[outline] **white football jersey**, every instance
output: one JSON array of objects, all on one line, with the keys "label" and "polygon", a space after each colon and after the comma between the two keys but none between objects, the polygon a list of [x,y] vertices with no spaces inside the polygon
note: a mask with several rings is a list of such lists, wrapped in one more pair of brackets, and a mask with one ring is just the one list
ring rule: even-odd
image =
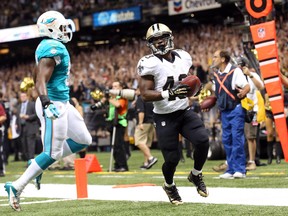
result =
[{"label": "white football jersey", "polygon": [[[151,75],[154,77],[155,86],[155,90],[161,92],[165,90],[169,89],[179,84],[182,79],[186,77],[192,64],[192,59],[189,53],[183,50],[177,49],[172,51],[172,55],[174,55],[174,61],[172,62],[168,61],[161,57],[157,57],[153,54],[142,57],[139,61],[137,67],[137,71],[140,76]],[[174,99],[168,99],[168,98],[158,101],[153,101],[154,107],[154,113],[161,114],[165,114],[175,112],[175,111],[187,108],[189,104],[188,98],[180,99],[177,97]]]}]

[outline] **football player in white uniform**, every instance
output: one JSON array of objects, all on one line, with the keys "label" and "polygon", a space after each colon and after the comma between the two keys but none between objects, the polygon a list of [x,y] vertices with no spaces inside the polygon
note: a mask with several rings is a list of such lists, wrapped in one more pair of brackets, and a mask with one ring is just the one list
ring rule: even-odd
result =
[{"label": "football player in white uniform", "polygon": [[183,203],[173,179],[175,171],[180,159],[179,142],[179,133],[195,145],[194,158],[194,166],[187,179],[195,185],[199,194],[204,197],[208,197],[208,192],[203,181],[202,168],[207,158],[209,144],[208,133],[202,121],[194,111],[189,107],[187,95],[190,87],[186,85],[180,84],[180,81],[187,76],[192,65],[192,59],[189,53],[180,49],[174,49],[172,31],[165,25],[160,23],[156,23],[149,28],[146,35],[147,45],[151,49],[152,53],[141,58],[138,63],[137,67],[137,71],[140,76],[140,80],[139,84],[141,95],[145,101],[153,101],[154,105],[154,118],[156,126],[156,130],[159,146],[161,150],[165,161],[162,167],[162,170],[165,180],[163,188],[172,204],[178,205]]},{"label": "football player in white uniform", "polygon": [[37,25],[41,36],[45,37],[38,46],[35,55],[37,69],[34,80],[36,89],[39,95],[36,101],[36,111],[41,123],[41,131],[43,147],[43,152],[34,159],[30,161],[29,166],[20,178],[13,182],[7,182],[4,186],[7,192],[10,206],[16,211],[20,211],[20,195],[24,188],[31,180],[36,178],[37,188],[40,189],[40,181],[42,172],[57,160],[77,152],[88,147],[92,142],[92,138],[85,124],[84,120],[77,110],[69,102],[69,91],[68,82],[70,70],[70,56],[64,44],[70,41],[72,37],[72,32],[68,26],[68,22],[62,14],[56,11],[47,11],[38,18]]}]

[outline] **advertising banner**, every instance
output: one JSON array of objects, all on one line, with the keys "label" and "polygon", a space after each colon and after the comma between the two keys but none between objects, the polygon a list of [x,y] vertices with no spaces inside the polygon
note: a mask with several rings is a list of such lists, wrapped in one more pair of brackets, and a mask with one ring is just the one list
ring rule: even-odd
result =
[{"label": "advertising banner", "polygon": [[207,10],[211,9],[220,8],[221,6],[221,4],[216,2],[216,0],[168,0],[168,9],[169,15],[176,15],[185,13],[189,13],[199,11]]},{"label": "advertising banner", "polygon": [[[0,30],[0,43],[10,42],[15,41],[30,39],[41,37],[39,35],[38,28],[36,24],[32,25],[18,27],[3,29]],[[74,20],[68,19],[67,19],[73,32],[78,31],[79,31],[79,23],[78,19],[72,19]]]},{"label": "advertising banner", "polygon": [[140,6],[134,6],[136,7],[132,7],[123,9],[112,10],[99,12],[93,14],[93,27],[98,27],[112,25],[130,22],[137,21],[141,20],[142,17],[141,8]]}]

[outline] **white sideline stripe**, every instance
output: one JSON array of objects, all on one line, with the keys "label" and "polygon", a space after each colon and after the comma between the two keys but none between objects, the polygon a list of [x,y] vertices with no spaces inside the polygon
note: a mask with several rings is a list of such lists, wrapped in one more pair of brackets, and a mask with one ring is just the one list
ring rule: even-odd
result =
[{"label": "white sideline stripe", "polygon": [[[182,198],[183,202],[190,203],[199,203],[222,204],[254,205],[259,206],[288,206],[288,188],[222,188],[224,187],[209,188],[208,186],[209,194],[208,198],[201,197],[197,192],[195,187],[191,185],[191,187],[178,187],[179,193]],[[111,200],[134,201],[154,201],[169,202],[167,197],[161,186],[147,186],[123,188],[113,188],[113,185],[88,185],[88,199],[93,200]],[[21,197],[31,197],[63,199],[77,199],[76,184],[41,184],[41,190],[38,191],[33,184],[29,184],[25,189],[21,195]],[[0,196],[6,196],[6,192],[4,190],[4,184],[0,184]]]},{"label": "white sideline stripe", "polygon": [[[47,203],[58,202],[65,201],[76,200],[74,199],[56,199],[58,200],[54,199],[56,200],[47,200],[39,201],[23,202],[19,203],[22,205],[32,204]],[[9,204],[0,204],[0,206],[9,206]],[[6,198],[6,200],[4,200],[8,202]],[[4,201],[2,200],[0,200],[0,201]]]}]

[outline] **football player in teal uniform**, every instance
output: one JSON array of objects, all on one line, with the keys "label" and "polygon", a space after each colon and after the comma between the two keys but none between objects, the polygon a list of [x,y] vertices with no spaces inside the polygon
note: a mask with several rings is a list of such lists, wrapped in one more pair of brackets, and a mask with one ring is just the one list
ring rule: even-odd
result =
[{"label": "football player in teal uniform", "polygon": [[56,11],[47,11],[38,18],[37,25],[41,36],[45,37],[38,46],[35,55],[37,68],[34,75],[35,86],[39,96],[36,101],[36,111],[41,123],[41,134],[43,145],[43,152],[29,162],[29,165],[25,172],[15,181],[6,183],[4,187],[8,194],[9,203],[12,208],[17,211],[21,211],[20,204],[20,194],[28,183],[32,180],[36,178],[37,188],[40,189],[40,181],[43,171],[57,160],[71,154],[79,151],[85,148],[92,143],[92,138],[84,122],[84,120],[77,110],[69,103],[69,92],[68,81],[70,70],[70,56],[64,44],[70,41],[72,37],[72,31],[68,26],[68,22],[62,14]]}]

